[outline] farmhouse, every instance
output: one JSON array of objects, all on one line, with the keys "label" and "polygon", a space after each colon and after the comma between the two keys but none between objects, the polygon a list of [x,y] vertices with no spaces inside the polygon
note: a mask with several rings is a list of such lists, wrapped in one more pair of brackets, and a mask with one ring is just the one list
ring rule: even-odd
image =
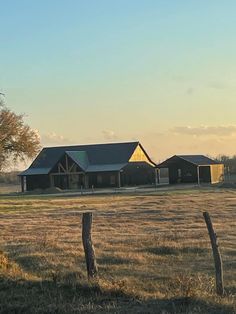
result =
[{"label": "farmhouse", "polygon": [[54,147],[43,148],[30,167],[20,174],[21,180],[22,191],[25,191],[25,184],[27,191],[33,190],[37,188],[45,189],[51,187],[58,187],[62,189],[72,189],[98,187],[118,187],[132,185],[138,185],[153,184],[157,183],[157,173],[156,164],[153,162],[139,142],[126,142],[122,143],[101,144],[72,146]]},{"label": "farmhouse", "polygon": [[212,184],[220,182],[223,180],[224,172],[224,165],[213,160],[203,155],[176,155],[157,165],[158,169],[164,168],[168,168],[169,184],[182,183],[212,183]]}]

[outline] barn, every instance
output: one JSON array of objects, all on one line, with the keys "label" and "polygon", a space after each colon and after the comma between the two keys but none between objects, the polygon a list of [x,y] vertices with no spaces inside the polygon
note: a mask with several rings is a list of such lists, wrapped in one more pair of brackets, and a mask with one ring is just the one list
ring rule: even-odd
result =
[{"label": "barn", "polygon": [[147,154],[142,145],[138,142],[127,142],[123,143],[115,143],[71,146],[53,147],[44,147],[28,169],[20,173],[22,191],[30,191],[38,188],[43,189],[51,187],[58,187],[62,189],[98,188],[143,185],[157,183],[157,172],[156,165]]},{"label": "barn", "polygon": [[224,173],[224,165],[213,160],[203,155],[175,155],[156,166],[158,167],[158,169],[168,168],[169,184],[182,183],[210,183],[214,184],[223,181]]}]

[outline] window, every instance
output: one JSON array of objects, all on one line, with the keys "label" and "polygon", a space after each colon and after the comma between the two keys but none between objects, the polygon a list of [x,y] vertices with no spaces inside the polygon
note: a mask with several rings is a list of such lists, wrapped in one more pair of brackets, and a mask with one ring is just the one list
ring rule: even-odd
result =
[{"label": "window", "polygon": [[102,179],[102,175],[97,175],[97,184],[101,184],[103,180]]},{"label": "window", "polygon": [[111,175],[110,178],[110,183],[111,185],[115,185],[116,181],[116,179],[115,175]]},{"label": "window", "polygon": [[178,176],[180,179],[181,175],[181,169],[178,169]]}]

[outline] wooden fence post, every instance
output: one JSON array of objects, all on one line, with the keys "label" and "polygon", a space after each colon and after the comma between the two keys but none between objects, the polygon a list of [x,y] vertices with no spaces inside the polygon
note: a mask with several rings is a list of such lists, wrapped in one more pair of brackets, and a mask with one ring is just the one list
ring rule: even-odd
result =
[{"label": "wooden fence post", "polygon": [[92,237],[91,233],[92,229],[92,213],[83,213],[82,222],[82,238],[85,255],[87,270],[88,278],[94,278],[96,275],[98,271],[96,260],[95,253],[92,241]]},{"label": "wooden fence post", "polygon": [[207,227],[209,235],[211,242],[212,249],[215,266],[216,286],[216,293],[221,296],[224,294],[224,290],[223,273],[223,268],[221,256],[219,249],[216,233],[214,231],[210,216],[208,212],[203,212],[203,214]]}]

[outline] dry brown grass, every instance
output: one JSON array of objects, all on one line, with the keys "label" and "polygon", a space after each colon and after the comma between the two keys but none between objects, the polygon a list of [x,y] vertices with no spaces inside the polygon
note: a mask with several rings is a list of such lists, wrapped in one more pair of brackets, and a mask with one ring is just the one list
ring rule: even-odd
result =
[{"label": "dry brown grass", "polygon": [[19,192],[21,191],[21,187],[20,184],[12,184],[0,183],[0,196],[1,194],[12,193]]},{"label": "dry brown grass", "polygon": [[[0,255],[0,296],[1,300],[0,311],[6,313],[145,313],[236,313],[235,303],[236,283],[236,191],[228,190],[210,190],[204,189],[178,192],[154,193],[139,195],[81,196],[72,198],[60,197],[54,198],[44,197],[38,198],[30,197],[0,198],[0,247],[2,251]],[[93,236],[99,268],[99,278],[93,282],[87,282],[81,238],[81,212],[94,210],[94,223]],[[222,298],[215,296],[214,268],[208,235],[202,215],[205,210],[209,211],[219,238],[225,273],[226,296]]]}]

